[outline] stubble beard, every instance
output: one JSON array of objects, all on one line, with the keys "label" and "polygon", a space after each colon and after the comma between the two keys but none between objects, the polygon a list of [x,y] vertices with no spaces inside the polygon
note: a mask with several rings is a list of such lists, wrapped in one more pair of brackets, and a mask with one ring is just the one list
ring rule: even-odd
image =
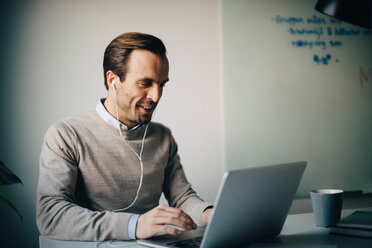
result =
[{"label": "stubble beard", "polygon": [[[143,114],[141,115],[138,110],[138,113],[137,111],[138,117],[137,116],[136,120],[134,120],[131,122],[135,125],[141,125],[139,124],[145,125],[149,124],[151,122],[155,109],[154,110],[151,114]],[[140,108],[139,106],[138,108]]]}]

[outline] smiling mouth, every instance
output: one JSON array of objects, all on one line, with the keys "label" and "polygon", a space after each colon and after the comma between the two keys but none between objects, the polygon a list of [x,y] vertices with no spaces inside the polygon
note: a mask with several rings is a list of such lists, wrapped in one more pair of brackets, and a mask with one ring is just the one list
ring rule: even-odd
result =
[{"label": "smiling mouth", "polygon": [[136,105],[139,107],[147,113],[152,113],[156,106],[157,105]]}]

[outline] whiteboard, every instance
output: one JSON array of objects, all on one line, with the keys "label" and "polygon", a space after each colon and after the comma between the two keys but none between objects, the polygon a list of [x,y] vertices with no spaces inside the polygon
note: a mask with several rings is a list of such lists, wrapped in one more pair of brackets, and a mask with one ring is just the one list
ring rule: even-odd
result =
[{"label": "whiteboard", "polygon": [[227,169],[235,169],[302,160],[306,160],[308,165],[296,196],[308,196],[310,190],[318,188],[341,188],[345,190],[362,190],[366,192],[372,191],[372,31],[332,19],[314,10],[316,1],[276,0],[259,0],[235,1],[224,0],[222,4],[222,26],[224,122]]}]

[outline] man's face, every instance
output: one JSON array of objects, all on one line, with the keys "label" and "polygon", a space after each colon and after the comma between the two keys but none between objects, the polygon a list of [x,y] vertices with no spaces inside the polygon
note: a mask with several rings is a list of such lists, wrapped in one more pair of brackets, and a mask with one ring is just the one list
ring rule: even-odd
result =
[{"label": "man's face", "polygon": [[131,52],[128,62],[127,74],[124,81],[117,84],[117,98],[120,122],[122,122],[130,128],[140,124],[146,124],[150,122],[153,113],[162,95],[164,85],[169,80],[168,78],[169,66],[166,58],[161,58],[155,54],[149,51],[140,49],[136,49]]}]

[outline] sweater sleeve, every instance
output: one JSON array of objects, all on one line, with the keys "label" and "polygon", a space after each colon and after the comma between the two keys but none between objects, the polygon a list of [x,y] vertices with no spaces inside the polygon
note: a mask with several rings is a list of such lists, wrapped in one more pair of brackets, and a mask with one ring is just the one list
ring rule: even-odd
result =
[{"label": "sweater sleeve", "polygon": [[100,241],[110,239],[115,239],[124,240],[129,239],[128,234],[128,224],[131,213],[121,213],[109,211],[94,211],[80,206],[75,203],[75,189],[79,171],[78,167],[79,161],[79,155],[77,151],[76,137],[72,129],[65,122],[59,122],[48,129],[43,144],[40,157],[40,166],[39,179],[37,193],[37,225],[41,234],[49,238],[56,239],[71,240]]},{"label": "sweater sleeve", "polygon": [[175,141],[172,136],[171,139],[170,154],[167,167],[165,173],[164,194],[169,203],[169,205],[173,207],[180,208],[189,215],[194,221],[197,225],[201,226],[205,224],[203,220],[202,215],[205,209],[212,206],[212,204],[204,201],[200,198],[192,188],[190,184],[187,179],[181,164],[177,146]]}]

